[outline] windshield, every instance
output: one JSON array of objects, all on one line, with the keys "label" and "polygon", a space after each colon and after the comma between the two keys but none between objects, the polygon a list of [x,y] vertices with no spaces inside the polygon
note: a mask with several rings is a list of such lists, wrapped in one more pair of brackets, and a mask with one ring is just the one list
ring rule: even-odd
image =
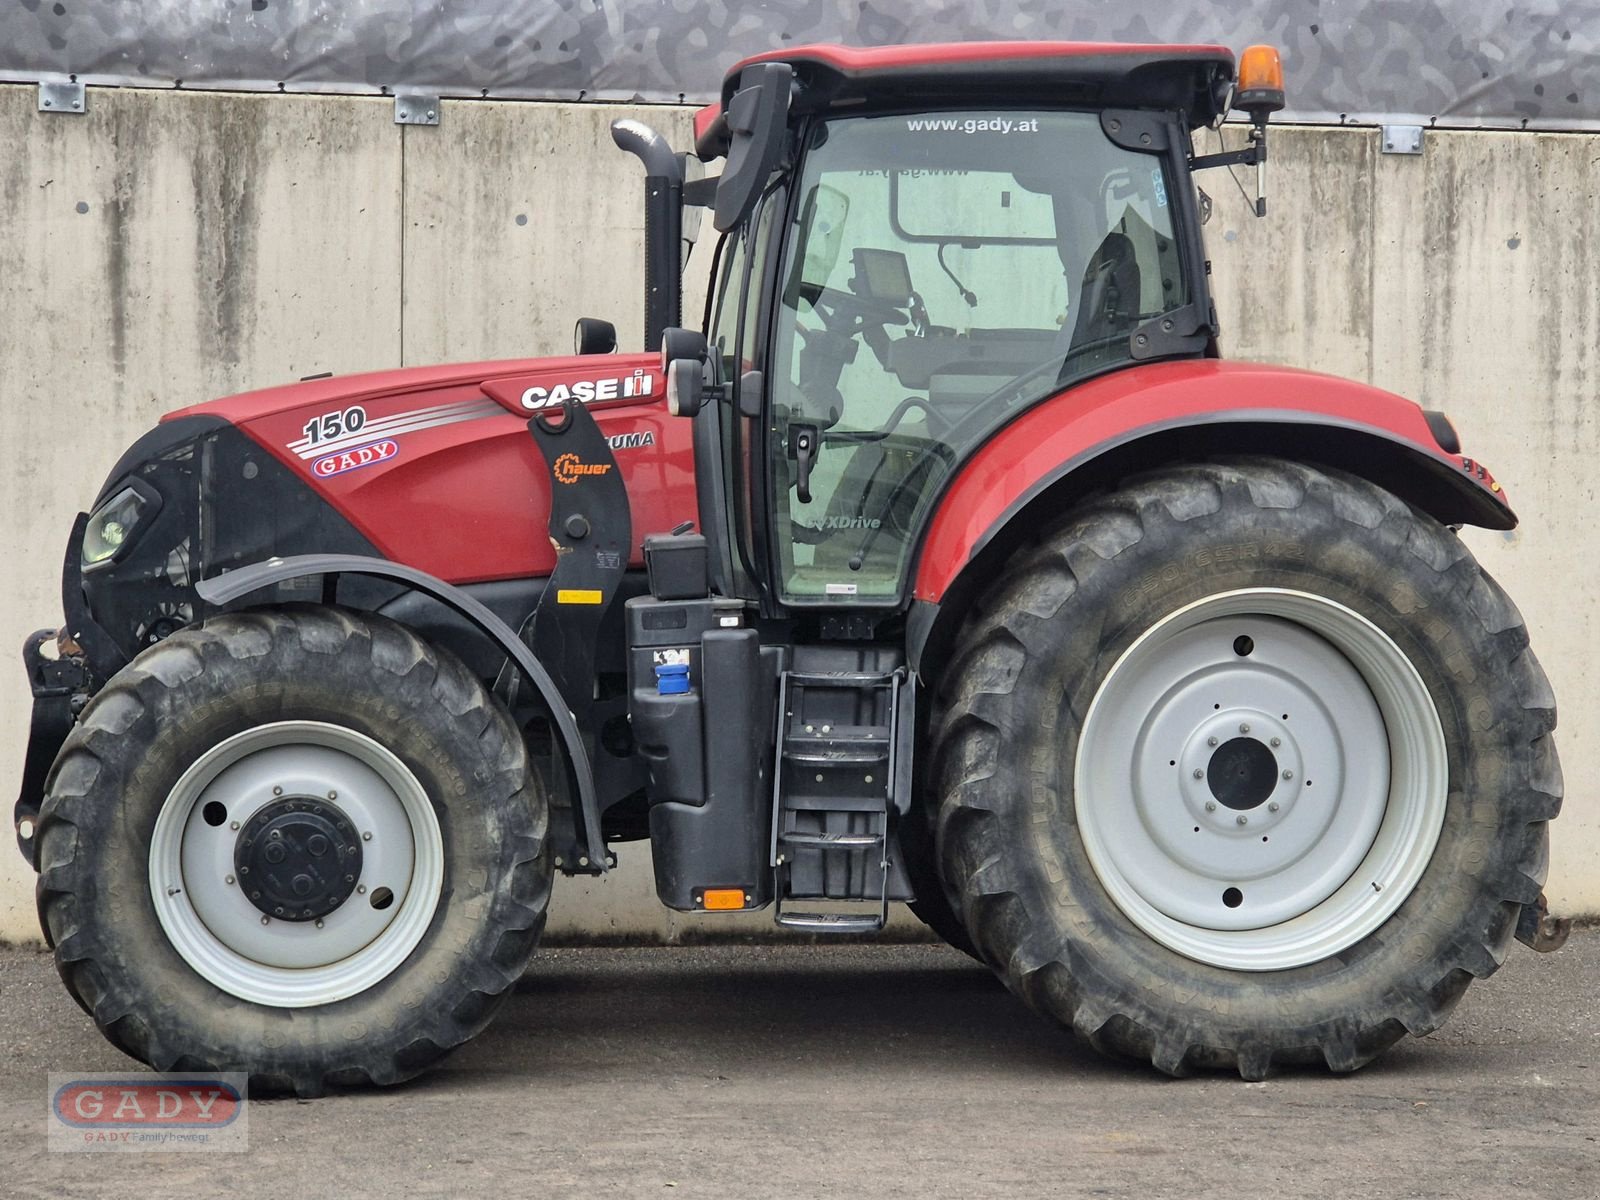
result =
[{"label": "windshield", "polygon": [[1188,303],[1161,157],[1121,149],[1104,136],[1097,113],[976,111],[838,120],[815,126],[805,158],[794,228],[789,231],[774,333],[771,440],[780,578],[788,602],[894,600],[926,509],[954,463],[1009,414],[1074,379],[1129,359],[1129,335],[1142,323]]}]

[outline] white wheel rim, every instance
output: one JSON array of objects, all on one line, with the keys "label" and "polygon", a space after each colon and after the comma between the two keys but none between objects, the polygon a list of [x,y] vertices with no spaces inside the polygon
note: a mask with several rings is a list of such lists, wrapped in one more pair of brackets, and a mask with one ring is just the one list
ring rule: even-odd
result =
[{"label": "white wheel rim", "polygon": [[[158,918],[173,947],[196,972],[220,989],[249,1002],[292,1008],[327,1004],[358,994],[391,974],[416,947],[434,917],[443,885],[443,842],[436,815],[419,780],[394,754],[369,737],[341,726],[307,720],[262,725],[226,739],[198,759],[175,784],[156,819],[149,857],[149,881]],[[352,895],[318,922],[265,918],[235,877],[234,848],[240,831],[258,811],[286,796],[331,799],[361,835],[361,867]],[[217,803],[225,815],[218,825],[208,821],[208,806]],[[384,888],[393,898],[381,908]]]},{"label": "white wheel rim", "polygon": [[1440,721],[1426,686],[1405,654],[1383,631],[1357,612],[1324,597],[1284,589],[1246,589],[1204,598],[1165,617],[1128,648],[1103,680],[1084,719],[1074,778],[1076,817],[1088,859],[1111,899],[1134,924],[1163,946],[1198,961],[1236,970],[1280,970],[1315,962],[1357,944],[1384,923],[1414,889],[1431,859],[1443,824],[1449,768]]}]

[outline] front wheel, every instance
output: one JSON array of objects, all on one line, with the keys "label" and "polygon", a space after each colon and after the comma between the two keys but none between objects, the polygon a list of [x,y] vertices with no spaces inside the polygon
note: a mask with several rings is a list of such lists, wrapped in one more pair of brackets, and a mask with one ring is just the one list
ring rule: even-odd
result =
[{"label": "front wheel", "polygon": [[397,1082],[479,1031],[525,967],[543,924],[550,884],[545,803],[514,722],[458,660],[375,615],[310,607],[218,617],[148,649],[97,694],[57,758],[41,814],[39,911],[66,985],[114,1044],[157,1069],[245,1070],[258,1085],[316,1095],[332,1083]]},{"label": "front wheel", "polygon": [[1553,700],[1515,608],[1451,533],[1378,488],[1350,477],[1278,461],[1176,467],[1089,504],[990,592],[962,635],[939,739],[941,865],[979,949],[1023,998],[1104,1050],[1144,1057],[1169,1073],[1225,1065],[1258,1079],[1276,1063],[1318,1061],[1353,1070],[1404,1034],[1436,1029],[1469,983],[1499,966],[1522,905],[1536,901],[1546,873],[1547,823],[1560,806]]}]

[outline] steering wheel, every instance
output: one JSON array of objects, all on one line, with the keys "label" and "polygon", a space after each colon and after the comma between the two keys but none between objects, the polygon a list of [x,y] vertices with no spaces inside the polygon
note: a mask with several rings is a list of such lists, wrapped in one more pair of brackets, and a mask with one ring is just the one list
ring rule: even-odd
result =
[{"label": "steering wheel", "polygon": [[853,335],[858,320],[864,325],[870,324],[885,325],[906,320],[905,308],[887,301],[817,284],[802,283],[799,290],[801,297],[808,301],[821,319],[825,328],[836,334]]}]

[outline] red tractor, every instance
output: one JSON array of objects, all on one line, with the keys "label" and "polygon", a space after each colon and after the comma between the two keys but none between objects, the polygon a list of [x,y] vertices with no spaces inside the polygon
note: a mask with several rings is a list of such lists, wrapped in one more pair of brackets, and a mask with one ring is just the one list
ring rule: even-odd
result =
[{"label": "red tractor", "polygon": [[[1255,1080],[1280,1063],[1356,1069],[1399,1038],[1437,1028],[1471,980],[1496,970],[1513,936],[1540,947],[1560,940],[1540,894],[1560,792],[1552,696],[1516,609],[1456,537],[1458,526],[1513,527],[1506,495],[1440,414],[1358,382],[1220,359],[1195,170],[1265,163],[1267,116],[1284,102],[1275,53],[1194,46],[995,43],[874,49],[800,47],[739,62],[695,125],[702,179],[647,126],[621,120],[613,136],[646,166],[646,353],[619,354],[606,321],[580,321],[578,355],[315,379],[175,411],[129,448],[71,534],[64,567],[65,624],[26,643],[35,710],[16,824],[62,979],[109,1039],[154,1068],[246,1069],[259,1084],[313,1095],[334,1084],[403,1080],[479,1032],[530,962],[556,874],[604,874],[619,842],[648,841],[661,903],[688,913],[771,908],[779,925],[826,935],[878,930],[893,900],[994,970],[1025,1003],[1094,1044],[1175,1074],[1223,1066]],[[703,332],[679,327],[684,213],[703,208],[720,232]],[[1239,109],[1253,119],[1243,149],[1197,156],[1193,133]]]}]

